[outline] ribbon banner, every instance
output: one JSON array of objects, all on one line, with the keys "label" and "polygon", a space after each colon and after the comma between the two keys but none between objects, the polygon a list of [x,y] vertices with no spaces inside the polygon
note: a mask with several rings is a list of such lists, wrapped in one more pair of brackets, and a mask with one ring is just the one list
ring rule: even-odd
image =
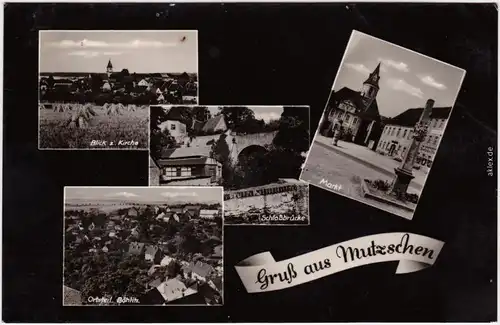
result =
[{"label": "ribbon banner", "polygon": [[415,272],[433,265],[442,249],[444,242],[424,236],[408,233],[384,233],[357,238],[336,244],[282,261],[276,262],[270,252],[260,253],[247,258],[235,266],[236,270],[248,293],[254,293],[281,290],[308,282],[349,269],[374,263],[393,261],[399,261],[395,274],[401,274]]}]

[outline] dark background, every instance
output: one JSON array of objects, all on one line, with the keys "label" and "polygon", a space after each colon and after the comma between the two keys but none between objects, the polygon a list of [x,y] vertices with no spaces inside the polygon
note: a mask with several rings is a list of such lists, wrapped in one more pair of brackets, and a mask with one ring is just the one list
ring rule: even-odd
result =
[{"label": "dark background", "polygon": [[[494,146],[496,170],[497,90],[497,8],[492,4],[363,4],[141,4],[71,4],[5,4],[4,59],[3,304],[3,320],[39,322],[98,321],[131,322],[290,321],[496,321],[497,254],[496,177],[487,176],[487,147]],[[225,307],[62,307],[62,232],[63,186],[107,186],[148,185],[147,152],[87,151],[37,151],[37,91],[38,33],[39,29],[198,29],[199,33],[200,102],[204,104],[311,105],[311,135],[315,131],[352,30],[358,30],[468,70],[464,82],[413,221],[404,219],[315,187],[310,188],[311,225],[291,227],[225,227]],[[268,250],[279,260],[361,236],[390,231],[409,231],[447,242],[434,266],[413,274],[395,275],[396,262],[375,264],[343,272],[283,291],[255,294],[246,294],[233,266],[250,255]]]}]

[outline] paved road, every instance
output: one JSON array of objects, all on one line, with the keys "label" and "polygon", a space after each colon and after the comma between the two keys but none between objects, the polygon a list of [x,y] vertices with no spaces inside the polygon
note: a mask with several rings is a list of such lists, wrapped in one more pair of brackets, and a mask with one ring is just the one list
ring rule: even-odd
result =
[{"label": "paved road", "polygon": [[[301,179],[310,183],[334,192],[347,196],[365,203],[393,213],[411,220],[412,214],[395,207],[364,198],[361,193],[360,188],[360,182],[362,178],[391,180],[391,178],[384,173],[373,169],[366,165],[355,161],[324,146],[318,145],[313,145],[310,150],[307,162],[301,176]],[[326,179],[330,183],[341,187],[338,189],[330,189],[324,184],[319,184],[322,179]],[[410,186],[407,192],[420,194],[421,190]]]}]

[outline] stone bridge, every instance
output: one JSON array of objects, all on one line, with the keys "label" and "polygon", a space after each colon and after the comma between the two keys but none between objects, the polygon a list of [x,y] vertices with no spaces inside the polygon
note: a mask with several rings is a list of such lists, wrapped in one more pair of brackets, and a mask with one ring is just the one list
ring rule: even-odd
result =
[{"label": "stone bridge", "polygon": [[229,191],[224,191],[224,212],[225,220],[228,224],[235,223],[233,219],[251,215],[258,216],[268,213],[276,215],[294,213],[295,215],[305,217],[304,221],[295,220],[298,222],[284,222],[284,224],[289,223],[309,223],[309,188],[307,184],[301,181],[289,179],[281,179],[276,183],[252,188]]},{"label": "stone bridge", "polygon": [[[249,134],[238,134],[231,132],[226,132],[226,141],[230,151],[230,155],[233,163],[237,162],[242,154],[249,154],[256,151],[267,150],[266,147],[271,144],[278,131],[272,131],[272,132]],[[192,139],[186,139],[185,144],[189,143],[189,147],[210,147],[212,142],[218,140],[221,135],[217,133],[216,135],[198,136]]]}]

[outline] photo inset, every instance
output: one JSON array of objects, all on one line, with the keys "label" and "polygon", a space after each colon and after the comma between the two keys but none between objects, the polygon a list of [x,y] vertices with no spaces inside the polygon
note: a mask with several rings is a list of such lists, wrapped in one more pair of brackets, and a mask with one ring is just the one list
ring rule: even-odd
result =
[{"label": "photo inset", "polygon": [[309,106],[151,106],[150,155],[150,186],[223,186],[225,191],[224,197],[225,224],[309,225],[308,184],[297,179],[309,148]]},{"label": "photo inset", "polygon": [[348,197],[408,219],[412,219],[464,77],[464,70],[412,51],[362,33],[353,31],[330,96],[307,158],[300,179],[309,183]]},{"label": "photo inset", "polygon": [[176,305],[223,305],[223,187],[65,187],[64,212],[64,255],[63,306]]},{"label": "photo inset", "polygon": [[78,30],[70,31],[47,30],[39,32],[39,149],[133,149],[148,150],[149,113],[148,108],[150,104],[196,104],[198,100],[198,48],[197,31],[166,30],[162,31],[104,31]]}]

